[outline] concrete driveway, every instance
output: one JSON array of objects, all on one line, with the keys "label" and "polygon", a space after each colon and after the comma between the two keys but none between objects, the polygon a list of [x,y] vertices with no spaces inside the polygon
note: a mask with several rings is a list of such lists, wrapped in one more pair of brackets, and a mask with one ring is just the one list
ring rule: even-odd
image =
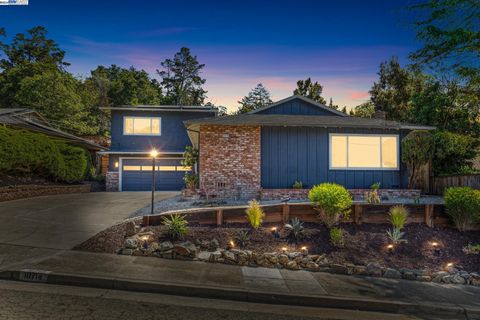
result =
[{"label": "concrete driveway", "polygon": [[[151,192],[96,192],[92,193],[47,196],[4,202],[0,202],[0,244],[9,245],[19,245],[39,248],[60,249],[70,249],[104,229],[128,217],[134,211],[150,204]],[[177,192],[156,192],[156,201],[172,197],[178,194]]]}]

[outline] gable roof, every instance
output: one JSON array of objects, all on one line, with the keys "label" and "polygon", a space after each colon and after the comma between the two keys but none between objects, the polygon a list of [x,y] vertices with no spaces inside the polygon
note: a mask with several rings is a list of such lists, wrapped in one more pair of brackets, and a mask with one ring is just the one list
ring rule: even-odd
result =
[{"label": "gable roof", "polygon": [[328,112],[338,116],[346,117],[350,116],[342,112],[331,108],[325,105],[319,103],[309,98],[303,96],[297,95],[293,95],[291,96],[276,102],[260,108],[249,112],[246,114],[255,114],[260,112],[277,106],[295,99],[301,100],[309,104]]},{"label": "gable roof", "polygon": [[184,121],[184,123],[189,130],[198,130],[200,125],[216,125],[235,126],[246,125],[269,126],[296,127],[316,127],[355,128],[391,129],[398,130],[434,130],[436,127],[422,125],[403,123],[381,119],[354,117],[340,117],[309,115],[288,115],[266,114],[244,114],[240,115],[226,116],[221,117],[196,119]]}]

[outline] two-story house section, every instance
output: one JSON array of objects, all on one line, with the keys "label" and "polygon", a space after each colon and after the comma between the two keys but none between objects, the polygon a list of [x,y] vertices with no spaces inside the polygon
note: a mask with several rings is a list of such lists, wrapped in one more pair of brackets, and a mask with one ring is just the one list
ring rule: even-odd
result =
[{"label": "two-story house section", "polygon": [[183,122],[187,120],[216,116],[217,108],[202,106],[166,106],[138,105],[140,106],[121,106],[102,108],[111,112],[111,145],[110,150],[101,153],[108,156],[109,162],[106,177],[107,191],[147,191],[152,189],[152,174],[153,162],[150,153],[154,148],[158,153],[155,162],[155,190],[180,190],[183,186],[183,176],[190,168],[182,166],[181,161],[185,147],[191,145],[187,132]]}]

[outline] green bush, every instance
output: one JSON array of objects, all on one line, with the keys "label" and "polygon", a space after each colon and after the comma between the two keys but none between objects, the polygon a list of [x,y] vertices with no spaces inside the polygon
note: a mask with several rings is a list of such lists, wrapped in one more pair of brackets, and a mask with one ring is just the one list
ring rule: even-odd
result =
[{"label": "green bush", "polygon": [[477,155],[478,148],[480,143],[479,139],[471,136],[448,132],[446,131],[437,131],[433,133],[434,146],[434,150],[432,162],[433,164],[434,175],[470,173],[474,171],[471,162]]},{"label": "green bush", "polygon": [[295,181],[293,185],[292,186],[293,189],[303,189],[303,183],[300,181]]},{"label": "green bush", "polygon": [[252,227],[252,228],[257,229],[259,228],[263,221],[264,215],[264,213],[258,202],[255,200],[253,200],[249,202],[249,206],[246,210],[246,216],[248,221]]},{"label": "green bush", "polygon": [[341,218],[347,218],[349,214],[352,203],[352,198],[350,194],[343,186],[332,183],[323,183],[313,187],[309,192],[308,198],[313,204],[315,208],[319,211],[319,218],[329,228],[338,223]]},{"label": "green bush", "polygon": [[194,189],[198,186],[199,180],[198,174],[191,172],[185,172],[183,179],[187,189]]},{"label": "green bush", "polygon": [[11,129],[4,126],[0,126],[0,173],[25,176],[38,176],[55,181],[73,182],[82,181],[86,173],[87,163],[87,158],[84,149],[79,147],[75,147],[51,138],[43,134],[20,130]]},{"label": "green bush", "polygon": [[330,237],[330,241],[334,247],[340,247],[344,245],[344,233],[343,229],[335,227],[335,228],[330,229],[330,233],[329,231]]},{"label": "green bush", "polygon": [[424,187],[424,170],[425,166],[432,158],[434,149],[433,144],[433,136],[429,131],[413,130],[402,139],[401,146],[402,150],[401,155],[402,162],[406,164],[409,176],[408,185],[409,188],[420,188]]},{"label": "green bush", "polygon": [[186,217],[178,214],[163,217],[163,219],[162,223],[166,226],[168,235],[173,239],[183,239],[183,237],[187,234],[188,230],[188,221],[184,218]]},{"label": "green bush", "polygon": [[389,211],[389,216],[390,216],[389,220],[394,228],[400,229],[400,230],[404,228],[406,222],[408,217],[408,210],[402,205],[398,205],[391,207]]},{"label": "green bush", "polygon": [[450,187],[445,190],[444,195],[444,199],[447,213],[460,231],[465,231],[471,228],[473,224],[480,220],[480,190],[476,190],[469,187]]}]

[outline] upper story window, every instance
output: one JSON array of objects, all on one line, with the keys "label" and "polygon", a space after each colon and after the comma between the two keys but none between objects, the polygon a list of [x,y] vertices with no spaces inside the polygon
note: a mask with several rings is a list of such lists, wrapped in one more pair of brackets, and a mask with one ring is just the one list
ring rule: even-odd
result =
[{"label": "upper story window", "polygon": [[399,139],[398,135],[370,135],[348,134],[330,134],[330,169],[339,169],[356,170],[360,169],[369,170],[399,170],[399,161],[398,157],[399,151]]},{"label": "upper story window", "polygon": [[124,117],[124,135],[161,135],[161,117]]}]

